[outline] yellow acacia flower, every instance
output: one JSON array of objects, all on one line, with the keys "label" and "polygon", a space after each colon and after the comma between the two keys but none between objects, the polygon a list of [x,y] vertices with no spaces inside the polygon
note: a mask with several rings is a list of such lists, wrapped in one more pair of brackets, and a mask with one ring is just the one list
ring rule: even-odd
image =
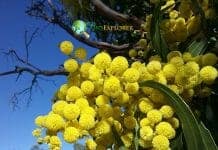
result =
[{"label": "yellow acacia flower", "polygon": [[50,137],[51,136],[47,135],[43,138],[43,143],[44,143],[48,144],[50,141]]},{"label": "yellow acacia flower", "polygon": [[85,143],[86,143],[86,146],[87,150],[96,150],[97,146],[96,142],[92,139],[87,139]]},{"label": "yellow acacia flower", "polygon": [[59,137],[57,136],[51,136],[49,141],[51,142],[49,142],[52,146],[61,147],[61,141]]},{"label": "yellow acacia flower", "polygon": [[159,104],[164,104],[165,102],[165,98],[163,94],[159,91],[155,89],[152,89],[152,90],[149,96],[150,100],[152,100],[152,102]]},{"label": "yellow acacia flower", "polygon": [[128,55],[129,53],[129,57],[136,57],[137,55],[137,51],[134,49],[130,49]]},{"label": "yellow acacia flower", "polygon": [[86,80],[87,81],[83,81],[81,85],[81,89],[82,91],[85,95],[89,95],[92,94],[93,90],[94,92],[94,86],[93,82]]},{"label": "yellow acacia flower", "polygon": [[83,98],[78,98],[80,99],[77,99],[75,103],[80,109],[80,110],[84,110],[83,109],[89,106],[89,103],[87,99]]},{"label": "yellow acacia flower", "polygon": [[176,67],[180,67],[184,65],[184,62],[182,58],[177,56],[172,58],[171,58],[169,62],[170,63],[176,66]]},{"label": "yellow acacia flower", "polygon": [[174,57],[182,57],[182,55],[180,51],[172,51],[167,54],[167,59],[169,63],[170,59],[172,59]]},{"label": "yellow acacia flower", "polygon": [[126,92],[129,94],[136,94],[139,90],[139,86],[138,82],[133,82],[135,83],[126,83],[125,88]]},{"label": "yellow acacia flower", "polygon": [[94,116],[87,114],[82,114],[81,116],[80,114],[79,123],[79,124],[83,129],[88,130],[94,127],[95,125],[95,120]]},{"label": "yellow acacia flower", "polygon": [[72,52],[74,47],[72,43],[69,41],[64,41],[62,42],[61,42],[59,46],[62,53],[64,53],[66,55],[70,55]]},{"label": "yellow acacia flower", "polygon": [[186,63],[184,67],[184,69],[186,76],[192,76],[198,74],[200,69],[199,65],[195,62],[194,61],[190,61]]},{"label": "yellow acacia flower", "polygon": [[41,129],[38,128],[32,131],[32,135],[35,137],[40,137],[41,135],[41,131],[42,133]]},{"label": "yellow acacia flower", "polygon": [[46,118],[45,123],[45,127],[51,131],[54,131],[55,132],[63,128],[65,123],[63,119],[60,115],[56,114],[49,114]]},{"label": "yellow acacia flower", "polygon": [[218,72],[217,72],[216,68],[215,68],[211,66],[207,66],[203,67],[200,71],[200,76],[204,83],[208,84],[212,84],[217,77],[218,76]]},{"label": "yellow acacia flower", "polygon": [[140,128],[140,136],[143,140],[148,141],[152,140],[153,136],[154,136],[153,129],[149,126],[142,126],[144,127]]},{"label": "yellow acacia flower", "polygon": [[96,105],[100,107],[102,105],[104,105],[109,103],[109,97],[105,95],[99,95],[96,99],[95,101]]},{"label": "yellow acacia flower", "polygon": [[68,119],[69,120],[73,120],[78,118],[80,114],[80,110],[78,106],[75,104],[67,104],[64,108],[63,112],[64,118]]},{"label": "yellow acacia flower", "polygon": [[137,82],[140,76],[139,71],[138,70],[133,68],[131,68],[127,69],[123,74],[123,78],[126,79],[124,80],[131,83],[136,82]]},{"label": "yellow acacia flower", "polygon": [[218,57],[213,53],[208,53],[204,55],[203,55],[201,59],[202,65],[203,66],[212,66],[216,64],[218,60]]},{"label": "yellow acacia flower", "polygon": [[67,102],[62,100],[60,100],[58,101],[52,105],[52,111],[56,114],[58,114],[62,116],[63,114],[64,107],[67,105]]},{"label": "yellow acacia flower", "polygon": [[150,61],[147,65],[147,71],[148,69],[149,73],[154,74],[158,73],[161,69],[161,63],[158,61]]},{"label": "yellow acacia flower", "polygon": [[121,87],[119,79],[114,76],[113,76],[109,77],[109,78],[105,80],[103,88],[104,93],[108,96],[110,96],[114,98],[118,97],[121,93]]},{"label": "yellow acacia flower", "polygon": [[66,95],[67,93],[68,88],[68,84],[65,84],[61,85],[61,86],[59,90],[62,94]]},{"label": "yellow acacia flower", "polygon": [[98,109],[98,113],[99,117],[103,118],[102,119],[111,117],[113,114],[113,108],[108,104],[103,104],[105,105],[101,105]]},{"label": "yellow acacia flower", "polygon": [[103,135],[107,134],[111,132],[111,127],[109,123],[107,121],[103,120],[101,121],[96,125],[95,132],[95,136],[98,137],[102,135]]},{"label": "yellow acacia flower", "polygon": [[139,101],[139,105],[138,106],[140,111],[144,113],[146,113],[154,108],[154,105],[153,104],[148,98],[144,97],[145,98],[141,98]]},{"label": "yellow acacia flower", "polygon": [[112,61],[110,65],[110,67],[108,71],[109,71],[109,74],[117,76],[121,76],[123,73],[128,67],[128,62],[126,58],[122,56],[118,56],[116,57],[112,60]]},{"label": "yellow acacia flower", "polygon": [[132,144],[134,135],[133,134],[132,132],[129,132],[121,136],[121,139],[123,143],[125,146],[125,147],[129,148]]},{"label": "yellow acacia flower", "polygon": [[169,141],[165,136],[161,135],[158,135],[154,136],[154,137],[152,141],[152,145],[155,150],[168,150],[170,145]]},{"label": "yellow acacia flower", "polygon": [[155,133],[159,134],[157,135],[162,135],[168,138],[169,139],[173,139],[174,138],[176,133],[174,129],[171,125],[170,123],[166,122],[160,122],[160,123],[156,125],[155,129]]},{"label": "yellow acacia flower", "polygon": [[43,127],[46,119],[48,117],[44,116],[38,116],[35,120],[35,124],[40,127]]},{"label": "yellow acacia flower", "polygon": [[85,60],[87,57],[87,51],[83,48],[79,47],[81,48],[77,48],[74,53],[75,58],[77,58],[81,60]]},{"label": "yellow acacia flower", "polygon": [[91,66],[94,66],[90,63],[86,62],[82,64],[80,68],[80,72],[82,77],[87,78],[89,77],[89,68],[90,70]]},{"label": "yellow acacia flower", "polygon": [[139,145],[143,148],[145,149],[153,147],[152,146],[152,145],[151,141],[146,141],[141,138],[139,138]]},{"label": "yellow acacia flower", "polygon": [[88,114],[93,116],[94,118],[96,114],[96,113],[95,109],[93,107],[87,106],[89,107],[83,107],[83,109],[81,111],[81,115],[84,114]]},{"label": "yellow acacia flower", "polygon": [[75,86],[72,86],[68,89],[67,94],[67,95],[69,99],[66,101],[75,101],[75,100],[80,98],[83,97],[83,93],[81,89],[79,87]]},{"label": "yellow acacia flower", "polygon": [[69,127],[65,128],[63,135],[65,141],[69,143],[73,143],[76,142],[79,137],[79,133],[78,129],[77,129],[73,127]]},{"label": "yellow acacia flower", "polygon": [[169,15],[171,19],[174,19],[178,17],[179,12],[175,10],[171,11],[170,11]]},{"label": "yellow acacia flower", "polygon": [[191,53],[187,52],[184,52],[182,56],[182,57],[185,63],[186,62],[191,61],[193,57]]},{"label": "yellow acacia flower", "polygon": [[102,53],[98,53],[94,58],[94,65],[99,69],[107,69],[110,65],[112,60],[111,59],[110,55],[104,52],[100,52]]},{"label": "yellow acacia flower", "polygon": [[163,68],[163,72],[164,76],[168,79],[173,79],[174,78],[177,71],[176,65],[175,67],[173,64],[166,64]]},{"label": "yellow acacia flower", "polygon": [[162,113],[158,110],[154,109],[149,111],[148,110],[147,117],[148,118],[150,122],[156,124],[154,123],[159,123],[162,119]]},{"label": "yellow acacia flower", "polygon": [[179,120],[177,118],[173,117],[166,120],[171,124],[174,129],[177,129],[179,126]]},{"label": "yellow acacia flower", "polygon": [[120,96],[117,97],[116,102],[117,102],[122,105],[123,104],[127,103],[127,101],[128,103],[130,98],[128,93],[122,92]]},{"label": "yellow acacia flower", "polygon": [[69,59],[65,61],[64,64],[64,69],[68,72],[72,73],[76,71],[78,68],[78,62],[74,59]]},{"label": "yellow acacia flower", "polygon": [[90,67],[89,72],[89,79],[93,81],[97,81],[97,80],[101,79],[102,75],[101,69],[100,71],[95,65],[94,67],[94,65]]},{"label": "yellow acacia flower", "polygon": [[163,118],[167,118],[165,119],[170,118],[174,115],[174,111],[172,107],[168,105],[164,105],[160,108],[160,112],[162,113]]},{"label": "yellow acacia flower", "polygon": [[152,126],[155,125],[151,123],[151,121],[147,118],[143,118],[142,120],[141,118],[139,125],[140,123],[140,127],[148,126]]},{"label": "yellow acacia flower", "polygon": [[128,116],[124,118],[124,124],[127,129],[134,129],[136,125],[136,119],[132,116]]}]

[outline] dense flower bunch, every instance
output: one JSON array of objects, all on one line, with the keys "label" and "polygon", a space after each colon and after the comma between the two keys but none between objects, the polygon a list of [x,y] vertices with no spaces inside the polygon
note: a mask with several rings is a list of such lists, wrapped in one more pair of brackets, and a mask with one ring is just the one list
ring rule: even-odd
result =
[{"label": "dense flower bunch", "polygon": [[[201,27],[201,19],[200,15],[198,15],[194,14],[193,9],[193,3],[189,0],[181,0],[178,4],[178,1],[174,0],[168,0],[161,6],[161,10],[164,11],[165,17],[161,20],[160,25],[161,32],[168,45],[171,50],[175,50],[178,49],[178,45],[182,42],[186,41],[189,36],[194,35],[200,31]],[[149,39],[150,39],[150,30],[151,24],[152,14],[146,16],[145,23],[141,24],[141,29],[146,32],[145,39],[141,39],[138,43],[138,44],[141,49],[139,50],[132,49],[128,52],[130,57],[134,57],[138,56],[139,57],[144,54],[148,50],[152,48],[152,46]],[[204,13],[206,19],[213,19],[216,15],[215,9],[212,6],[208,0],[202,0],[204,1],[199,1],[199,5],[201,6]],[[151,3],[156,4],[160,2],[159,0],[150,0]]]},{"label": "dense flower bunch", "polygon": [[139,82],[147,80],[154,80],[170,87],[173,91],[182,96],[187,100],[191,100],[194,95],[205,95],[205,88],[209,94],[207,85],[212,84],[218,75],[216,68],[213,67],[217,61],[216,55],[209,53],[202,56],[192,57],[190,53],[186,53],[182,54],[176,50],[168,54],[168,63],[162,63],[158,57],[152,57],[147,65],[138,61],[134,62],[130,65],[125,57],[119,56],[112,59],[108,53],[104,52],[98,53],[92,61],[80,64],[74,59],[70,58],[64,62],[64,68],[69,74],[67,78],[67,82],[60,87],[56,94],[57,101],[53,104],[52,109],[47,115],[39,116],[35,119],[35,124],[39,127],[33,131],[33,135],[38,137],[38,143],[48,143],[51,150],[57,150],[61,149],[61,140],[57,134],[61,132],[63,140],[69,143],[73,143],[82,138],[86,138],[86,147],[90,150],[105,150],[106,147],[117,146],[117,138],[120,138],[124,145],[129,149],[134,149],[135,129],[138,129],[138,141],[140,146],[144,148],[152,148],[156,150],[166,150],[170,149],[170,142],[176,135],[176,130],[179,126],[179,122],[172,107],[165,102],[165,97],[159,91],[147,87],[139,88]]}]

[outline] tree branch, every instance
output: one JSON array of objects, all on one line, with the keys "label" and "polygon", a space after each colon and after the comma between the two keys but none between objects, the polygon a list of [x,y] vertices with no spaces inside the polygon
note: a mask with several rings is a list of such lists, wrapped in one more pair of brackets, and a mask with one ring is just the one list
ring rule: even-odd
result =
[{"label": "tree branch", "polygon": [[24,72],[30,73],[31,74],[35,76],[41,75],[44,76],[66,76],[69,74],[65,71],[63,70],[65,69],[49,70],[35,70],[29,67],[25,67],[15,66],[15,69],[8,71],[4,72],[0,72],[0,76],[12,75],[13,74],[18,74],[18,75],[23,73]]},{"label": "tree branch", "polygon": [[113,10],[106,5],[100,0],[91,0],[92,4],[94,5],[96,9],[101,15],[111,18],[113,20],[123,23],[129,23],[131,22],[134,26],[139,27],[140,27],[143,22],[143,21],[134,16],[129,16],[125,14],[123,14]]}]

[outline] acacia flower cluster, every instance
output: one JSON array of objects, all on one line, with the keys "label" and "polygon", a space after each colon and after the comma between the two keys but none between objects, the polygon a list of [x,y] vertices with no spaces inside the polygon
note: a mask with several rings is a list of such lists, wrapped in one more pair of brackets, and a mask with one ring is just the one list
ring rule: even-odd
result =
[{"label": "acacia flower cluster", "polygon": [[211,53],[196,57],[192,57],[190,53],[186,53],[182,54],[177,51],[173,51],[167,55],[168,62],[163,64],[158,57],[152,57],[147,64],[137,61],[129,64],[126,58],[122,56],[118,56],[112,59],[108,53],[104,52],[98,53],[91,61],[80,64],[75,59],[70,58],[64,62],[64,68],[69,74],[67,78],[67,82],[60,87],[56,94],[56,101],[52,106],[52,110],[46,115],[40,115],[35,119],[35,123],[38,127],[33,131],[33,135],[37,137],[39,143],[44,143],[48,144],[51,150],[61,150],[61,138],[68,143],[73,143],[82,138],[86,140],[85,144],[88,150],[103,150],[109,147],[113,147],[117,148],[117,138],[120,138],[126,148],[133,149],[135,136],[135,129],[138,129],[138,139],[139,145],[143,148],[152,148],[156,150],[166,150],[170,149],[170,142],[176,135],[176,130],[180,125],[173,108],[165,102],[165,97],[159,91],[147,87],[139,88],[139,82],[149,80],[153,80],[161,83],[171,88],[176,93],[189,100],[195,95],[202,94],[202,90],[214,82],[218,75],[217,69],[213,67],[217,62],[217,56]]}]

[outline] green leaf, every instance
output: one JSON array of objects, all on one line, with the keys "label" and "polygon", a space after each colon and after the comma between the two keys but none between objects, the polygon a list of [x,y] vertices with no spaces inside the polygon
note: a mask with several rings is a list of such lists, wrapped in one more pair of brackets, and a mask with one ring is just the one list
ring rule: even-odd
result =
[{"label": "green leaf", "polygon": [[183,136],[182,132],[180,133],[179,134],[176,138],[171,141],[170,146],[172,150],[183,150],[184,149],[183,144],[183,139],[182,141]]},{"label": "green leaf", "polygon": [[161,10],[159,9],[161,9],[161,5],[159,4],[155,7],[151,21],[151,26],[150,31],[151,35],[151,39],[153,47],[157,52],[163,60],[164,61],[168,60],[167,59],[166,57],[169,51],[167,44],[165,40],[161,34],[160,27],[160,23],[162,16]]},{"label": "green leaf", "polygon": [[208,41],[207,38],[202,38],[200,41],[196,40],[191,43],[188,47],[188,51],[194,56],[197,56],[204,53],[206,50],[208,45]]},{"label": "green leaf", "polygon": [[218,149],[214,140],[210,132],[205,126],[202,121],[199,125],[201,136],[202,136],[204,141],[203,141],[205,145],[209,146],[208,147],[208,150],[214,150]]},{"label": "green leaf", "polygon": [[174,109],[180,120],[182,124],[182,128],[184,135],[186,143],[188,150],[217,150],[217,146],[216,145],[212,146],[206,144],[208,143],[204,141],[206,141],[205,136],[202,136],[201,130],[199,124],[196,119],[194,115],[189,107],[183,100],[180,96],[175,93],[170,89],[166,86],[161,84],[154,81],[143,81],[145,82],[141,82],[140,85],[141,87],[146,86],[151,87],[158,90],[164,94],[165,94],[166,98],[166,100]]}]

